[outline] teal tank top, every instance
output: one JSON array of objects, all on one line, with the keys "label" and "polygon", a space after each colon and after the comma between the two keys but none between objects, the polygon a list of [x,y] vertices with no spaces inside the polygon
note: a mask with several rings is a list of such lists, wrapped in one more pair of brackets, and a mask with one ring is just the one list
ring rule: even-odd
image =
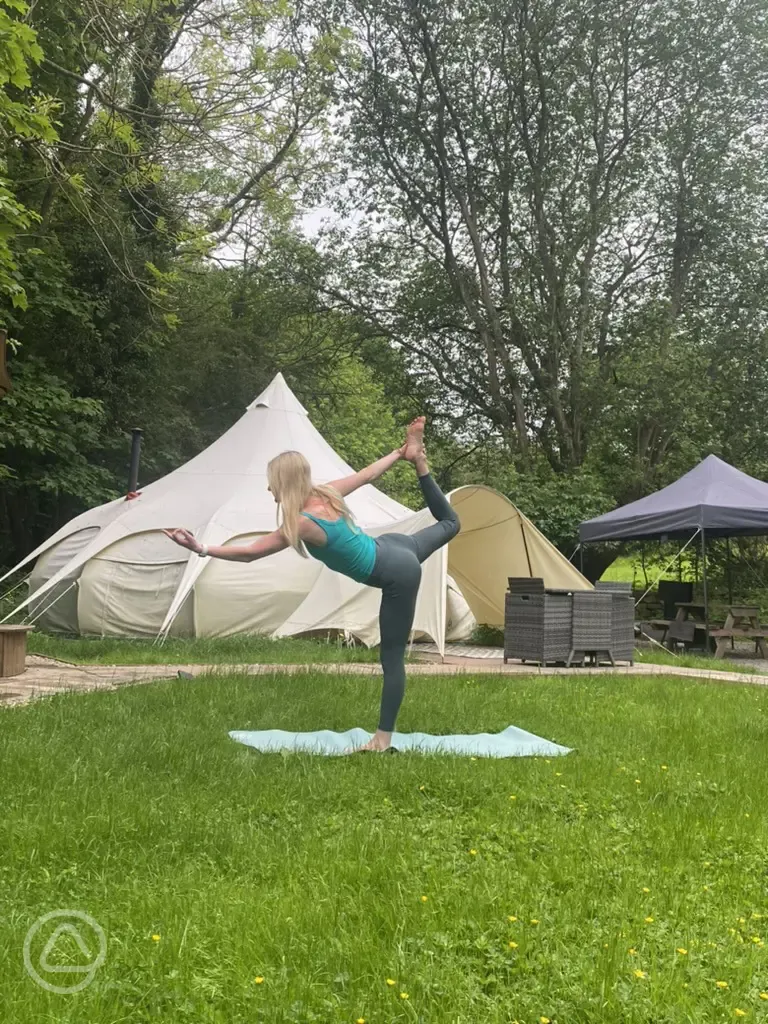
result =
[{"label": "teal tank top", "polygon": [[376,547],[374,539],[356,527],[351,525],[343,518],[333,521],[318,518],[306,512],[300,513],[315,523],[326,533],[328,543],[323,547],[315,546],[305,542],[305,546],[309,554],[333,570],[347,576],[360,583],[365,583],[370,577],[373,571],[376,557]]}]

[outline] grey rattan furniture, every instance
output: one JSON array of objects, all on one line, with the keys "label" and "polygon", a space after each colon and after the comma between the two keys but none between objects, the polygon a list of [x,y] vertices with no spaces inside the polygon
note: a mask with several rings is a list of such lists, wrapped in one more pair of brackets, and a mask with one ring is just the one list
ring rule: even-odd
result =
[{"label": "grey rattan furniture", "polygon": [[589,657],[607,660],[614,664],[616,660],[632,662],[634,658],[634,602],[630,584],[598,584],[594,591],[574,591],[545,589],[543,579],[509,578],[509,588],[505,601],[504,661],[511,659],[541,664],[583,662]]},{"label": "grey rattan furniture", "polygon": [[569,592],[545,591],[543,578],[510,578],[505,604],[504,662],[511,658],[543,665],[567,661],[571,644],[571,596]]},{"label": "grey rattan furniture", "polygon": [[634,660],[635,645],[634,632],[634,601],[631,583],[611,582],[597,582],[595,586],[597,591],[610,593],[612,597],[611,650],[614,660],[626,661],[632,664]]},{"label": "grey rattan furniture", "polygon": [[575,659],[583,664],[589,655],[599,662],[601,654],[614,664],[612,649],[613,641],[612,629],[613,611],[613,595],[608,592],[595,590],[593,591],[577,591],[573,593],[572,641],[567,664],[570,666]]}]

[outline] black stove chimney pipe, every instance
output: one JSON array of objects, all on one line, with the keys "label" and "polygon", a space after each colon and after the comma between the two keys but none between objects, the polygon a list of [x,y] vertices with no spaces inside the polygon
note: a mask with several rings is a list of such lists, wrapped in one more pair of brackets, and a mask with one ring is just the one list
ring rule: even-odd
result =
[{"label": "black stove chimney pipe", "polygon": [[137,490],[142,437],[143,431],[139,428],[132,429],[132,436],[130,466],[128,486],[128,495],[134,494]]}]

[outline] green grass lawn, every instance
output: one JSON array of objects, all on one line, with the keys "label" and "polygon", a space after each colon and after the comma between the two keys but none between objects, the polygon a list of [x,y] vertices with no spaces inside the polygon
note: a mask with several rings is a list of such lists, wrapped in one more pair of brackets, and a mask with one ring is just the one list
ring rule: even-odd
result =
[{"label": "green grass lawn", "polygon": [[[402,730],[496,731],[512,723],[576,749],[565,758],[492,760],[411,755],[341,757],[261,755],[228,739],[228,729],[372,726],[378,699],[378,680],[351,677],[206,678],[54,698],[0,713],[0,906],[0,1020],[9,1024],[118,1024],[155,1021],[196,1024],[393,1024],[537,1024],[694,1024],[768,1018],[766,851],[768,691],[655,677],[413,677],[399,723]],[[38,916],[57,909],[80,909],[98,921],[108,936],[107,958],[91,985],[76,995],[55,995],[36,986],[22,968],[23,938]]]},{"label": "green grass lawn", "polygon": [[242,634],[224,638],[169,639],[162,643],[156,643],[152,640],[106,637],[69,637],[32,631],[28,640],[28,649],[30,653],[79,664],[240,664],[263,663],[275,664],[298,663],[377,662],[379,657],[378,650],[359,645],[352,647],[333,642],[299,638],[272,639],[266,636]]},{"label": "green grass lawn", "polygon": [[678,655],[655,647],[651,649],[636,650],[635,659],[636,663],[643,664],[671,665],[708,671],[744,673],[751,675],[763,675],[768,673],[768,662],[763,665],[751,663],[747,664],[740,658],[729,658],[717,659],[701,655],[684,653]]}]

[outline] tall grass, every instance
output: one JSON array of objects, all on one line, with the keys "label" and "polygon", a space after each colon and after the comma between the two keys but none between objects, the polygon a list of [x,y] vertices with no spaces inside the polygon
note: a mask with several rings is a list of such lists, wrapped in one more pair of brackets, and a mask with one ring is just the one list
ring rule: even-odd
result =
[{"label": "tall grass", "polygon": [[340,642],[293,638],[275,639],[266,636],[240,634],[232,637],[187,639],[169,638],[161,644],[151,640],[108,637],[70,637],[34,632],[29,635],[28,648],[31,653],[79,664],[243,664],[258,663],[281,664],[288,663],[369,662],[378,661],[378,651],[360,645],[350,646]]}]

